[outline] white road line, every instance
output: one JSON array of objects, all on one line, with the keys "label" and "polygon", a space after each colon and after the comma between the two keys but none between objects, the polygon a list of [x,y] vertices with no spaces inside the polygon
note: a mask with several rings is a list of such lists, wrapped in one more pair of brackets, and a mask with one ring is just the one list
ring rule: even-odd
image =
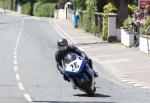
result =
[{"label": "white road line", "polygon": [[20,41],[20,30],[19,32],[16,43]]},{"label": "white road line", "polygon": [[15,56],[14,54],[14,60],[18,59],[17,58],[16,54]]},{"label": "white road line", "polygon": [[29,94],[24,94],[24,97],[28,100],[26,101],[32,102],[32,100]]},{"label": "white road line", "polygon": [[15,75],[17,80],[19,81],[20,80],[20,76],[17,72],[16,75]]},{"label": "white road line", "polygon": [[16,45],[19,45],[19,41],[18,42],[17,40]]},{"label": "white road line", "polygon": [[18,48],[14,48],[14,51],[17,51]]},{"label": "white road line", "polygon": [[18,70],[18,66],[14,66],[14,72],[17,72]]},{"label": "white road line", "polygon": [[22,83],[20,82],[18,82],[18,86],[21,91],[25,90]]},{"label": "white road line", "polygon": [[[24,91],[25,91],[24,87],[22,82],[19,82],[20,81],[20,77],[19,73],[17,73],[19,68],[18,67],[17,54],[18,48],[20,41],[21,36],[23,29],[24,21],[23,19],[22,23],[19,33],[17,37],[16,46],[15,44],[13,55],[14,53],[13,57],[14,55],[14,72],[16,72],[15,75],[17,82],[18,80],[18,84],[19,90]],[[24,94],[25,99],[29,102],[33,101],[32,100],[29,94]],[[38,20],[38,19],[37,18],[37,20]]]},{"label": "white road line", "polygon": [[17,51],[14,51],[14,55],[17,55]]},{"label": "white road line", "polygon": [[18,45],[17,45],[14,47],[18,49]]},{"label": "white road line", "polygon": [[16,60],[14,60],[14,65],[17,65],[18,63],[18,61]]},{"label": "white road line", "polygon": [[20,36],[22,33],[24,22],[24,21],[23,19],[20,31],[17,39],[20,40]]},{"label": "white road line", "polygon": [[64,33],[74,44],[77,44],[77,42],[70,36],[60,27],[57,25],[56,24],[57,29],[58,29]]}]

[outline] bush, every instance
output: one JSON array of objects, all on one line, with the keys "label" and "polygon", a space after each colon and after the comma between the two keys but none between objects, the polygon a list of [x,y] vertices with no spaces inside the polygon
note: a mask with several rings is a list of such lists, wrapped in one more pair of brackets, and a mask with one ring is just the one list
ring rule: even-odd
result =
[{"label": "bush", "polygon": [[36,16],[41,16],[41,12],[40,11],[42,3],[40,2],[36,2],[33,7],[33,15]]},{"label": "bush", "polygon": [[33,14],[36,16],[45,17],[50,17],[48,16],[53,17],[54,15],[55,4],[53,3],[47,3],[43,4],[39,2],[38,2],[34,4]]},{"label": "bush", "polygon": [[103,25],[103,33],[101,33],[102,37],[103,40],[107,40],[108,32],[108,16],[106,15],[104,16]]},{"label": "bush", "polygon": [[22,11],[20,11],[24,14],[31,15],[31,11],[32,7],[31,9],[31,4],[32,3],[28,2],[22,5]]},{"label": "bush", "polygon": [[48,16],[53,17],[54,17],[55,4],[52,4],[48,3],[44,5],[43,6],[43,11],[47,11],[43,13],[43,16],[50,17]]},{"label": "bush", "polygon": [[91,0],[87,0],[86,3],[87,7],[87,11],[85,17],[86,22],[85,23],[85,30],[88,32],[92,32],[92,30],[95,26],[95,18],[94,13],[95,15],[96,9],[94,3],[95,2]]},{"label": "bush", "polygon": [[[143,35],[145,35],[149,34],[150,36],[150,17],[148,17],[144,22],[141,28],[141,31]],[[148,28],[149,28],[149,29],[148,30]]]},{"label": "bush", "polygon": [[128,5],[129,15],[133,17],[134,13],[134,11],[138,9],[138,6],[137,6],[133,4],[130,4]]},{"label": "bush", "polygon": [[117,9],[112,3],[109,3],[103,7],[103,9],[104,13],[108,14],[109,13],[116,13]]},{"label": "bush", "polygon": [[132,31],[132,27],[133,21],[134,21],[132,17],[129,16],[123,23],[123,27],[128,30]]}]

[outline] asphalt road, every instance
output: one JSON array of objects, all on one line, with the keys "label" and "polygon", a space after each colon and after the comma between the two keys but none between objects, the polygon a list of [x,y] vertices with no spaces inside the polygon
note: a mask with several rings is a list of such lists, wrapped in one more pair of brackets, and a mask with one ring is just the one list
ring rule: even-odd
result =
[{"label": "asphalt road", "polygon": [[70,83],[64,81],[62,77],[58,71],[57,72],[56,63],[54,57],[56,50],[56,43],[60,36],[58,32],[54,29],[53,25],[49,23],[47,18],[43,18],[39,19],[27,17],[19,17],[11,16],[4,14],[0,14],[0,103],[150,103],[150,92],[141,89],[128,84],[124,83],[120,81],[114,76],[108,72],[103,68],[102,68],[100,64],[94,63],[94,65],[99,74],[99,76],[96,81],[97,83],[96,85],[97,89],[96,93],[94,97],[89,97],[81,91],[73,89]]}]

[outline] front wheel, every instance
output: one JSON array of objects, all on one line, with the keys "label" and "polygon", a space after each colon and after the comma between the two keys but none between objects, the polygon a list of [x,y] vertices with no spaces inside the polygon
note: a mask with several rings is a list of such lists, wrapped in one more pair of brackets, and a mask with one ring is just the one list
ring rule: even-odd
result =
[{"label": "front wheel", "polygon": [[96,92],[96,88],[95,85],[93,90],[91,87],[91,83],[88,82],[83,79],[81,79],[81,86],[82,88],[88,95],[89,96],[91,97],[94,96],[95,90]]},{"label": "front wheel", "polygon": [[93,91],[91,88],[87,90],[86,91],[88,95],[88,96],[93,97],[95,93],[96,89],[95,85]]}]

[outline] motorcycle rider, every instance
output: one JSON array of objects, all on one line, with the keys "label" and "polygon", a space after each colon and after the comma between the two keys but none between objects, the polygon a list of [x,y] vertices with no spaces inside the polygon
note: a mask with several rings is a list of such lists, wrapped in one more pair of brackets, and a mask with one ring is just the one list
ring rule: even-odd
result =
[{"label": "motorcycle rider", "polygon": [[[64,58],[65,54],[67,54],[69,52],[73,52],[82,57],[86,60],[87,60],[89,65],[91,69],[93,69],[92,62],[92,60],[88,58],[86,54],[82,51],[77,48],[77,47],[73,45],[69,45],[67,40],[63,38],[61,39],[59,39],[57,43],[58,49],[58,50],[55,55],[55,58],[57,63],[57,67],[60,72],[63,76],[64,80],[69,81],[69,79],[64,73],[64,71],[62,65],[62,61]],[[94,70],[94,76],[97,77],[98,77],[97,71],[96,73]]]}]

